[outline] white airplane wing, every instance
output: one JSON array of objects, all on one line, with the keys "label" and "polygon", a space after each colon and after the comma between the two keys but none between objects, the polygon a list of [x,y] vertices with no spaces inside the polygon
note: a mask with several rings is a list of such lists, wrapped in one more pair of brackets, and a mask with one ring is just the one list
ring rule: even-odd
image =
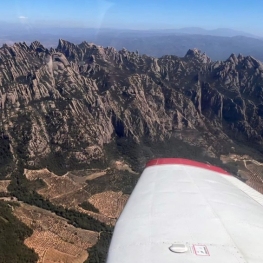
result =
[{"label": "white airplane wing", "polygon": [[213,263],[263,263],[263,195],[253,189],[220,168],[184,159],[156,159],[148,163],[126,205],[116,225],[108,254],[107,263],[194,263],[198,262]]}]

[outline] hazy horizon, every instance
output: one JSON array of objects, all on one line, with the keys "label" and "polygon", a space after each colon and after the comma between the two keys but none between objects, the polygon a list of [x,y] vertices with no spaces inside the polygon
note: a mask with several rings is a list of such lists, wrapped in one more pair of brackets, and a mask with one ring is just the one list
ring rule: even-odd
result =
[{"label": "hazy horizon", "polygon": [[6,22],[0,20],[0,30],[1,38],[10,37],[10,38],[18,36],[32,36],[42,34],[57,36],[59,40],[60,36],[58,35],[65,33],[74,35],[82,33],[85,41],[85,35],[109,34],[110,33],[132,34],[131,36],[135,36],[134,34],[140,34],[136,36],[162,35],[204,35],[218,36],[227,37],[242,36],[260,39],[263,39],[263,36],[257,35],[247,32],[240,30],[236,30],[232,28],[214,28],[210,29],[199,27],[191,26],[193,27],[169,28],[159,29],[155,28],[151,29],[145,29],[141,28],[137,29],[125,28],[104,27],[98,28],[93,27],[75,26],[54,25],[26,24],[22,24],[15,22]]}]

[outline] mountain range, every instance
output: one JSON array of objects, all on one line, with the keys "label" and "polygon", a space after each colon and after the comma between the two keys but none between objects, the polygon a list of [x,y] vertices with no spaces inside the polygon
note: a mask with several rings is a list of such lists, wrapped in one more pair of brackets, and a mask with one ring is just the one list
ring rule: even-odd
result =
[{"label": "mountain range", "polygon": [[261,62],[250,56],[232,55],[225,61],[212,62],[206,54],[196,49],[189,50],[184,57],[164,56],[158,59],[123,49],[119,51],[110,47],[105,48],[84,42],[78,46],[60,39],[57,49],[47,49],[38,42],[34,42],[29,46],[22,42],[11,46],[4,45],[0,50],[1,68],[1,125],[3,133],[9,138],[12,154],[15,159],[21,157],[29,167],[42,167],[53,163],[66,170],[73,165],[88,165],[93,159],[101,160],[106,157],[105,146],[111,143],[116,144],[129,140],[134,147],[145,140],[149,143],[165,141],[172,138],[183,138],[186,130],[192,134],[185,139],[191,144],[202,147],[205,155],[214,157],[219,153],[225,151],[238,140],[261,151],[263,142],[262,125],[262,99],[263,67]]}]

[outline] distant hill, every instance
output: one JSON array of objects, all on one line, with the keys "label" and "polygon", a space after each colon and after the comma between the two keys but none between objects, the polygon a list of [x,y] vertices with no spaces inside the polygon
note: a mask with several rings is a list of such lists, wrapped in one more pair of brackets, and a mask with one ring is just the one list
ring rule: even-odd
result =
[{"label": "distant hill", "polygon": [[256,38],[260,38],[260,37],[246,32],[235,30],[227,28],[219,28],[211,30],[209,30],[197,27],[185,27],[185,28],[170,30],[166,30],[167,32],[169,31],[172,33],[191,34],[205,35],[216,36],[228,37],[241,36]]},{"label": "distant hill", "polygon": [[107,39],[99,38],[96,43],[112,46],[118,49],[124,47],[132,51],[138,50],[142,54],[156,57],[160,57],[167,54],[174,55],[181,57],[184,56],[188,49],[195,48],[202,50],[214,61],[217,60],[224,60],[228,58],[230,53],[240,54],[247,56],[252,56],[259,60],[263,61],[263,40],[245,37],[243,36],[228,37],[197,35],[171,35],[169,36],[153,36],[137,38],[135,37],[128,37],[124,38],[120,37],[112,40],[111,42],[107,42]]},{"label": "distant hill", "polygon": [[134,51],[138,50],[140,54],[145,54],[150,56],[159,57],[166,55],[184,56],[188,49],[197,48],[205,52],[213,60],[224,60],[228,58],[231,53],[254,56],[257,59],[263,61],[263,39],[248,33],[225,28],[221,28],[213,30],[207,30],[200,28],[193,27],[189,28],[162,30],[140,30],[114,29],[74,28],[37,28],[32,25],[23,24],[13,25],[0,23],[0,45],[5,43],[12,44],[15,42],[25,42],[29,44],[33,41],[38,40],[47,47],[57,47],[58,38],[67,39],[73,43],[80,44],[83,40],[104,46],[110,46],[119,50],[124,47],[129,50]]}]

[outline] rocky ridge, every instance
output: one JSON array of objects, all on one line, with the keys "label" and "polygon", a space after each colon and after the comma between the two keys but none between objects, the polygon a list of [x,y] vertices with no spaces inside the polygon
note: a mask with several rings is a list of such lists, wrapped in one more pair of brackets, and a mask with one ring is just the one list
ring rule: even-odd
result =
[{"label": "rocky ridge", "polygon": [[[143,55],[123,49],[118,51],[110,47],[103,47],[86,42],[76,45],[60,39],[57,49],[47,49],[37,41],[28,46],[24,43],[17,43],[12,46],[3,45],[0,51],[0,126],[3,138],[8,141],[13,160],[22,159],[28,167],[34,168],[55,167],[68,170],[77,165],[88,165],[95,160],[106,160],[108,154],[105,147],[111,143],[120,145],[122,140],[128,139],[139,147],[145,140],[150,144],[176,138],[187,143],[202,148],[205,156],[216,157],[236,146],[237,140],[260,151],[262,150],[263,138],[262,127],[263,105],[262,101],[263,73],[263,64],[252,57],[237,56],[233,54],[225,61],[213,61],[198,49],[189,50],[185,57],[167,56],[156,58]],[[154,157],[154,153],[150,153],[148,157]]]}]

